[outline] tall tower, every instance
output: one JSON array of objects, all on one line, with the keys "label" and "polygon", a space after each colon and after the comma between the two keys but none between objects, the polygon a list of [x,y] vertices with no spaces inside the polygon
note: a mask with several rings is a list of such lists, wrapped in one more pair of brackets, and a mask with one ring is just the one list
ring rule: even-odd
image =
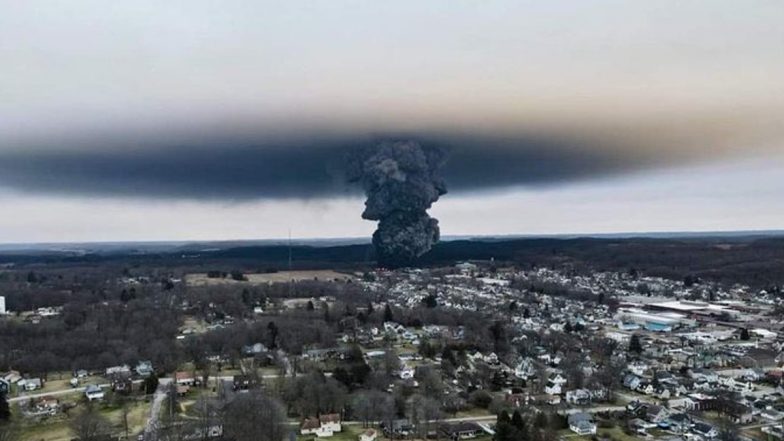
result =
[{"label": "tall tower", "polygon": [[0,296],[0,315],[2,315],[6,314],[6,309],[5,298],[4,296]]}]

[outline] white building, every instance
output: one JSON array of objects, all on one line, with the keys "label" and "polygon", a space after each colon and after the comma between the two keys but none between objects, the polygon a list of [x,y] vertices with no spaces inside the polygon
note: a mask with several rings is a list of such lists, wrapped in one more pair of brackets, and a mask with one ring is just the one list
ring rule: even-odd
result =
[{"label": "white building", "polygon": [[0,296],[0,315],[3,315],[7,313],[6,308],[5,298],[4,296]]},{"label": "white building", "polygon": [[101,400],[104,398],[104,392],[99,386],[95,385],[88,385],[85,390],[84,393],[88,401]]}]

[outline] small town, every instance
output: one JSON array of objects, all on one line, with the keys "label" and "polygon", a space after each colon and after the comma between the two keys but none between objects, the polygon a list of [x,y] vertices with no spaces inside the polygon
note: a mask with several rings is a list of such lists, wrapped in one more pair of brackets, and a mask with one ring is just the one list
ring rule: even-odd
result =
[{"label": "small town", "polygon": [[392,0],[0,0],[0,441],[784,441],[784,0]]},{"label": "small town", "polygon": [[[99,303],[43,305],[27,310],[10,309],[3,297],[2,335],[18,335],[25,343],[0,358],[10,369],[0,374],[0,390],[6,397],[6,407],[28,440],[113,439],[163,440],[188,439],[246,439],[237,430],[262,440],[277,437],[371,441],[377,439],[425,439],[564,440],[568,439],[769,440],[784,438],[784,338],[780,337],[782,299],[777,288],[755,289],[739,284],[728,286],[687,276],[680,280],[646,276],[635,271],[581,273],[569,269],[501,267],[492,261],[474,261],[446,267],[355,272],[307,271],[256,273],[227,272],[187,273],[157,282],[149,275],[126,273],[101,285],[110,286]],[[49,348],[46,335],[61,327],[78,341],[105,326],[108,338],[123,338],[103,316],[119,314],[150,314],[149,332],[164,332],[166,336],[142,336],[145,346],[93,336],[95,347],[82,349],[82,357],[60,356],[66,348]],[[28,273],[21,285],[57,290],[64,280]]]}]

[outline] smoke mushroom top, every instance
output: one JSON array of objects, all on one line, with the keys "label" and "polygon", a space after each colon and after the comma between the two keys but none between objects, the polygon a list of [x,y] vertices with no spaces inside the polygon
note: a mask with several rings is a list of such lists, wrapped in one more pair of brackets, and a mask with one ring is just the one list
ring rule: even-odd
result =
[{"label": "smoke mushroom top", "polygon": [[356,151],[349,157],[348,181],[361,184],[367,197],[362,218],[380,221],[373,238],[378,262],[381,266],[390,267],[408,266],[417,258],[431,249],[440,237],[438,221],[427,214],[427,210],[446,192],[446,185],[439,172],[446,159],[444,150],[434,147],[424,147],[413,141],[383,142],[385,143]]}]

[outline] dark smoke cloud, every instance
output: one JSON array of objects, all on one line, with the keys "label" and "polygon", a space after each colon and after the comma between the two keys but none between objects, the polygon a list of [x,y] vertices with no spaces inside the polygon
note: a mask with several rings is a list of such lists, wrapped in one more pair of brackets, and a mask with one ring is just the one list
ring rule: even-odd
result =
[{"label": "dark smoke cloud", "polygon": [[548,185],[609,174],[627,172],[651,165],[641,157],[612,155],[600,149],[555,141],[530,138],[498,139],[486,137],[457,137],[413,136],[406,134],[374,137],[348,137],[341,139],[310,139],[306,141],[259,141],[213,140],[195,145],[184,142],[180,144],[145,142],[142,148],[120,148],[108,142],[71,149],[46,148],[19,150],[0,150],[0,187],[37,193],[158,198],[220,199],[245,200],[264,198],[320,198],[356,194],[357,188],[347,185],[343,160],[348,152],[370,147],[389,139],[414,139],[426,150],[449,151],[449,161],[444,165],[443,174],[453,193],[490,190],[520,185]]},{"label": "dark smoke cloud", "polygon": [[378,227],[372,238],[378,262],[381,266],[393,268],[410,265],[417,258],[431,249],[440,237],[438,221],[427,214],[427,210],[446,192],[446,185],[439,173],[445,159],[445,151],[434,147],[424,147],[412,141],[387,142],[368,148],[359,149],[351,154],[347,171],[349,181],[361,184],[367,197],[362,218],[379,221]]}]

